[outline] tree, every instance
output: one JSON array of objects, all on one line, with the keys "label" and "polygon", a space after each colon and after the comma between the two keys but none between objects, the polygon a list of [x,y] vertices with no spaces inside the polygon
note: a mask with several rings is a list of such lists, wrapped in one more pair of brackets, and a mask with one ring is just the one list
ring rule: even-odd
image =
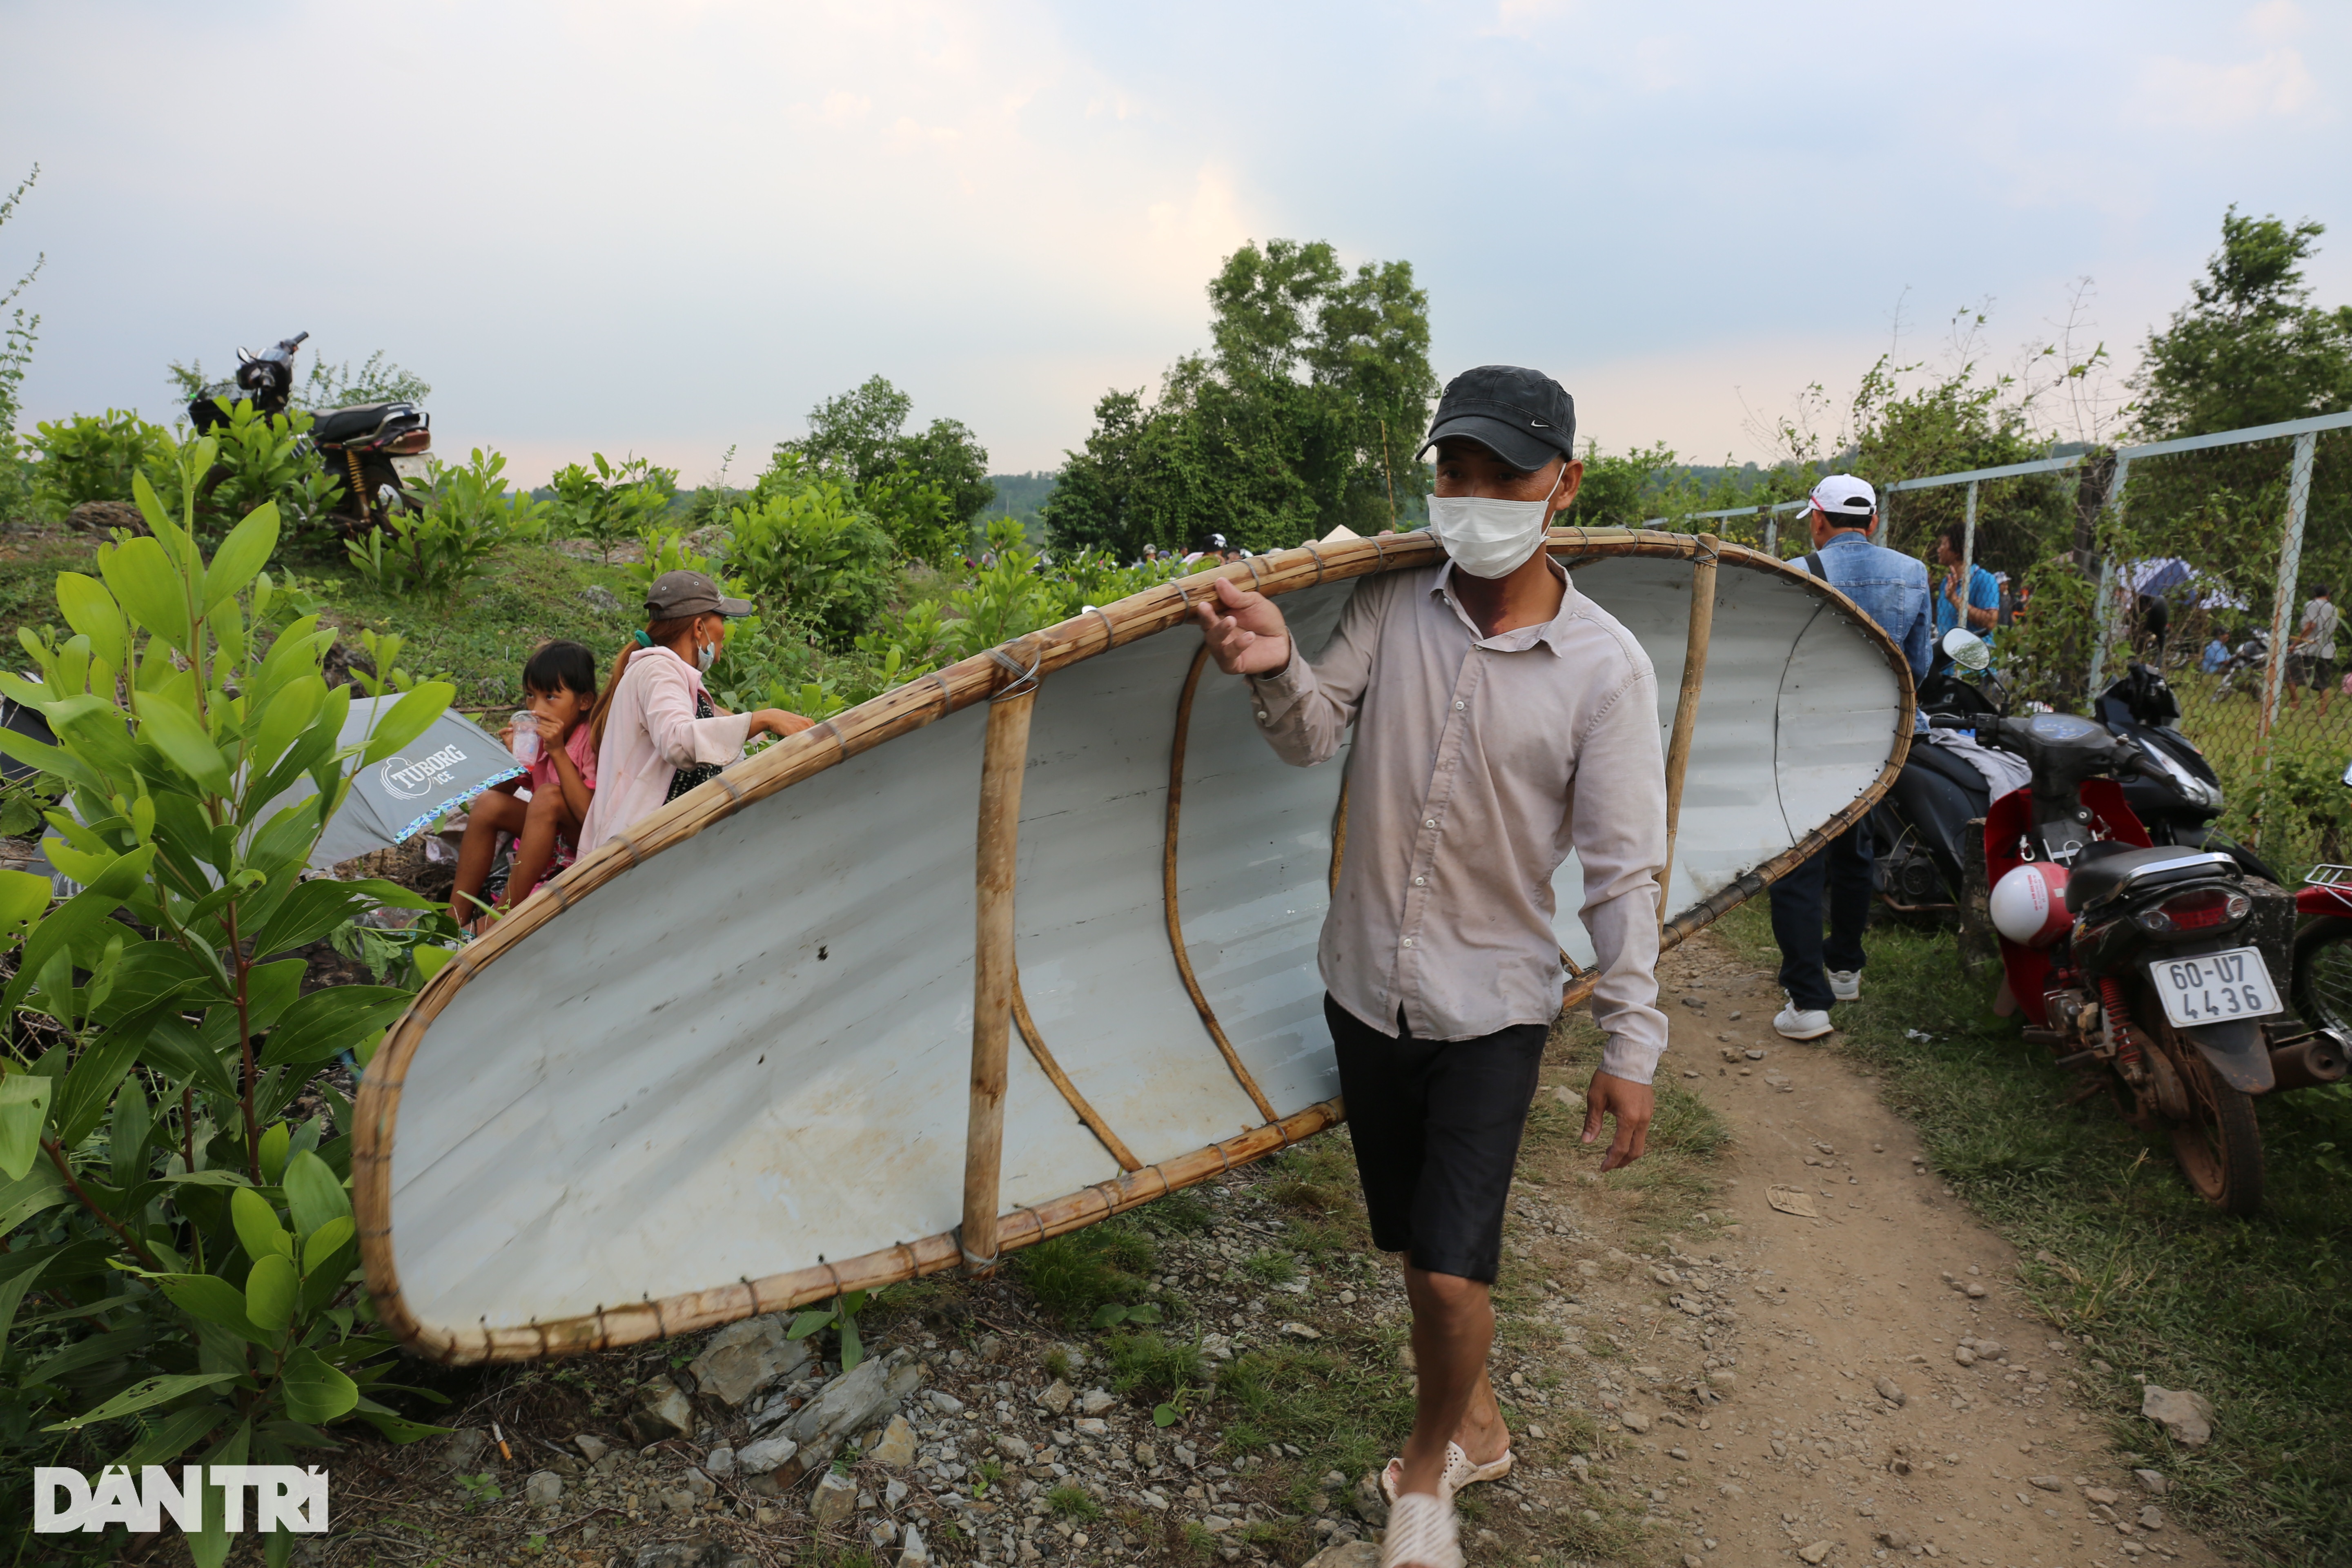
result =
[{"label": "tree", "polygon": [[[994,498],[994,488],[987,479],[988,455],[972,432],[958,419],[939,418],[919,433],[906,432],[913,400],[878,374],[851,391],[824,400],[810,412],[808,436],[775,445],[778,458],[792,458],[803,471],[837,480],[859,495],[909,554],[931,556],[937,551],[921,548],[917,539],[942,521],[958,545],[968,536],[971,523]],[[923,490],[936,491],[936,498],[911,499]],[[903,515],[908,525],[893,525]]]},{"label": "tree", "polygon": [[1134,393],[1108,392],[1095,405],[1095,426],[1082,451],[1066,453],[1067,460],[1040,513],[1053,542],[1062,550],[1104,549],[1123,560],[1133,560],[1146,542],[1138,534],[1137,492],[1143,479],[1144,437],[1153,417],[1139,389]]},{"label": "tree", "polygon": [[1247,549],[1281,548],[1344,523],[1360,532],[1378,531],[1428,486],[1425,471],[1413,457],[1437,385],[1428,364],[1427,293],[1414,287],[1409,262],[1368,263],[1349,273],[1328,243],[1277,240],[1235,251],[1209,282],[1212,349],[1178,360],[1150,408],[1137,395],[1112,392],[1097,405],[1097,426],[1083,453],[1072,452],[1048,521],[1055,541],[1066,548],[1094,543],[1128,555],[1148,543],[1185,549],[1213,531]]},{"label": "tree", "polygon": [[2232,205],[2222,217],[2222,247],[2208,259],[2205,276],[2192,284],[2192,300],[2172,314],[2168,327],[2148,336],[2142,369],[2130,384],[2140,397],[2140,425],[2154,440],[2282,421],[2352,407],[2352,306],[2326,310],[2311,304],[2301,265],[2314,255],[2325,226],[2305,219],[2291,228],[2274,216],[2245,217]]},{"label": "tree", "polygon": [[[2147,341],[2141,369],[2132,381],[2140,433],[2155,439],[2224,431],[2352,407],[2352,309],[2314,306],[2302,268],[2316,252],[2323,225],[2242,216],[2232,205],[2221,220],[2221,242],[2184,304]],[[2274,587],[2291,447],[2284,441],[2227,447],[2139,461],[2132,468],[2118,546],[2137,553],[2181,556],[2230,584],[2252,620],[2266,620]],[[2301,565],[2302,582],[2342,583],[2352,565],[2352,437],[2334,432],[2318,437]],[[2176,617],[2175,629],[2201,630]]]}]

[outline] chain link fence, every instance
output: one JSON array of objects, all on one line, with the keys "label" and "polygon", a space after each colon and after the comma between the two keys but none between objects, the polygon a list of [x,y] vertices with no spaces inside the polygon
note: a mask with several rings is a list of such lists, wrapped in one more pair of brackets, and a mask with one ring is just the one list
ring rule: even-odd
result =
[{"label": "chain link fence", "polygon": [[[1991,637],[1997,670],[2018,699],[2089,713],[2100,691],[2137,663],[2161,672],[2181,710],[2177,725],[2210,760],[2225,794],[2221,829],[2253,846],[2291,882],[2315,863],[2346,860],[2352,795],[2342,779],[2352,758],[2352,627],[2340,606],[2352,595],[2352,412],[2251,428],[2076,454],[1974,471],[1881,480],[1881,542],[1923,558],[1939,596],[1948,571],[1937,548],[1947,529],[1957,529],[1963,572],[1982,563],[1999,578],[2002,610]],[[1652,525],[1699,530],[1791,560],[1811,548],[1801,500],[1656,520]]]}]

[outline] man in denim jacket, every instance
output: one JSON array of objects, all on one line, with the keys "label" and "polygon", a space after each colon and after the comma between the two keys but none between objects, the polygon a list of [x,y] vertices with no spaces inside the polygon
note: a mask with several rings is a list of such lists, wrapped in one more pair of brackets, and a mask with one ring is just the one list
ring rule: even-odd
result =
[{"label": "man in denim jacket", "polygon": [[[1857,999],[1871,891],[1872,843],[1866,819],[1854,825],[1770,888],[1773,931],[1783,959],[1779,977],[1789,1000],[1773,1022],[1778,1033],[1790,1039],[1813,1040],[1830,1033],[1832,1003]],[[1931,651],[1930,592],[1927,568],[1918,559],[1872,542],[1877,521],[1874,487],[1850,475],[1823,478],[1812,491],[1808,512],[1814,550],[1801,563],[1845,594],[1885,629],[1901,648],[1916,679],[1927,675]],[[1829,889],[1829,937],[1824,944],[1822,914],[1825,879]]]}]

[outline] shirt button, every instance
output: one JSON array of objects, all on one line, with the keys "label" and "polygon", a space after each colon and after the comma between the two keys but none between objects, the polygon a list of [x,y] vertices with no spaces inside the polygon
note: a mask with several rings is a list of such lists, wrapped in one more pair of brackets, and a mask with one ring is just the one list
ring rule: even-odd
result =
[{"label": "shirt button", "polygon": [[1402,939],[1402,945],[1408,948],[1413,946],[1413,941],[1410,937]]},{"label": "shirt button", "polygon": [[1425,885],[1425,878],[1417,876],[1414,879],[1414,886],[1422,886]]},{"label": "shirt button", "polygon": [[1436,826],[1435,819],[1426,819],[1424,826],[1433,828]]},{"label": "shirt button", "polygon": [[1257,720],[1262,723],[1268,722],[1268,714],[1266,710],[1256,710],[1255,715]]},{"label": "shirt button", "polygon": [[1456,700],[1453,706],[1458,710],[1465,709],[1465,703],[1461,700]]}]

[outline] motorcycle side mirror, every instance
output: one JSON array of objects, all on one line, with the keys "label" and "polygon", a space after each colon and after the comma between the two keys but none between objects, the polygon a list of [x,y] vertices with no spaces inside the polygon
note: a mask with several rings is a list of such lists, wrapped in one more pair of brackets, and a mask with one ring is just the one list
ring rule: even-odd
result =
[{"label": "motorcycle side mirror", "polygon": [[2347,786],[2352,786],[2352,762],[2348,761],[2341,781]]},{"label": "motorcycle side mirror", "polygon": [[1944,635],[1941,644],[1942,651],[1959,668],[1971,671],[1980,671],[1990,668],[1991,661],[1990,650],[1982,639],[1962,628],[1955,628]]}]

